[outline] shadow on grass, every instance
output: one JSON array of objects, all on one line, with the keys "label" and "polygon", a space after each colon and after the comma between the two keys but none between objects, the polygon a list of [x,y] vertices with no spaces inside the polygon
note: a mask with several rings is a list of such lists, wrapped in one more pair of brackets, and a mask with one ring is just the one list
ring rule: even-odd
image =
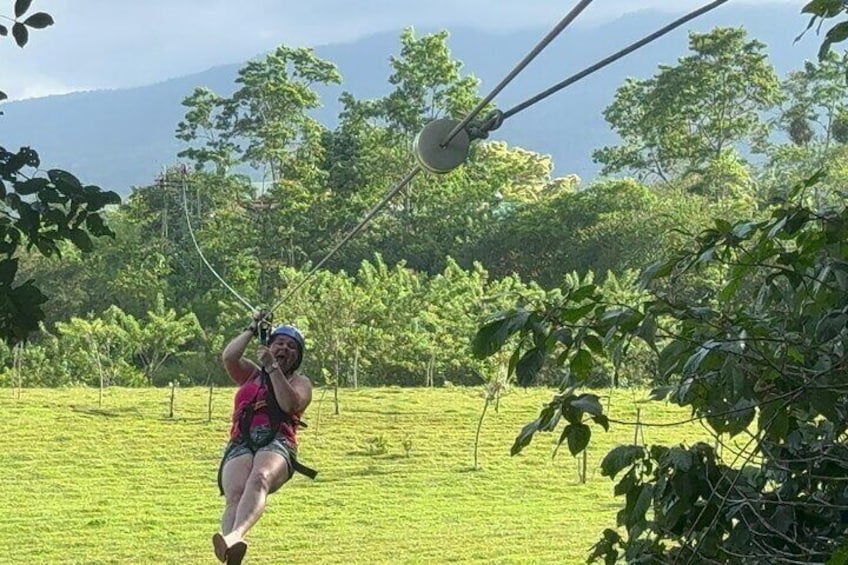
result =
[{"label": "shadow on grass", "polygon": [[87,405],[70,405],[71,410],[75,412],[92,416],[97,416],[111,418],[117,418],[123,416],[139,416],[141,415],[137,407],[100,408],[102,407]]},{"label": "shadow on grass", "polygon": [[377,476],[393,474],[391,470],[380,468],[374,465],[369,465],[361,470],[350,473],[351,476]]}]

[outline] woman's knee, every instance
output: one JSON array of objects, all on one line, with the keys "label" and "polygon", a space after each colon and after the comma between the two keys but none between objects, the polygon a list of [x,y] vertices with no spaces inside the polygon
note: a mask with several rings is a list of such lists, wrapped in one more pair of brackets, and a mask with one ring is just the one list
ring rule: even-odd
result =
[{"label": "woman's knee", "polygon": [[263,492],[270,493],[278,489],[281,484],[281,474],[279,471],[267,468],[254,468],[248,480],[248,482],[252,488]]},{"label": "woman's knee", "polygon": [[232,483],[225,486],[224,491],[224,497],[226,505],[237,505],[242,497],[245,490],[245,484]]}]

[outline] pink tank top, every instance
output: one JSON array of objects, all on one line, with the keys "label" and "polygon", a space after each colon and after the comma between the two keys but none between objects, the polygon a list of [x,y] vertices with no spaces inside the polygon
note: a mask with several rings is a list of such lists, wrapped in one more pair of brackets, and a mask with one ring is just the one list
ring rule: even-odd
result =
[{"label": "pink tank top", "polygon": [[[261,374],[258,370],[252,377],[239,386],[235,395],[230,439],[236,439],[239,435],[239,417],[244,409],[255,400],[254,414],[251,423],[251,428],[271,425],[271,420],[266,408],[266,388],[262,383]],[[277,435],[282,437],[291,445],[297,447],[296,425],[284,421],[281,424]],[[300,421],[301,414],[295,413],[291,417],[296,423]]]}]

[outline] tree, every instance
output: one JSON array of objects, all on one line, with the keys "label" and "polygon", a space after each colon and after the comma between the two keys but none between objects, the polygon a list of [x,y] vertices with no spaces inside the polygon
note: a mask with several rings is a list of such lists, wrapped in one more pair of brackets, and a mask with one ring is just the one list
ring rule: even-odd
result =
[{"label": "tree", "polygon": [[848,177],[848,168],[844,165],[848,149],[845,136],[848,117],[848,80],[848,54],[838,54],[830,50],[819,61],[806,61],[803,69],[790,73],[783,85],[786,95],[785,103],[777,120],[778,125],[788,135],[789,143],[776,143],[768,149],[769,160],[764,170],[761,199],[766,200],[780,191],[789,183],[799,182],[825,166],[828,170],[828,176],[814,187],[810,195],[814,208],[823,208],[840,201],[843,197],[841,192]]},{"label": "tree", "polygon": [[[826,20],[835,18],[842,14],[848,14],[848,7],[843,0],[812,0],[804,6],[801,13],[812,14],[806,29],[798,39],[811,28],[818,23],[819,31]],[[844,42],[848,37],[848,21],[841,21],[828,30],[822,42],[819,52],[819,60],[824,59],[831,49],[834,44]],[[845,78],[848,80],[848,73]]]},{"label": "tree", "polygon": [[179,317],[174,309],[166,307],[160,294],[154,309],[148,312],[145,320],[138,321],[132,316],[116,310],[114,314],[116,320],[128,337],[133,346],[133,353],[139,362],[148,385],[153,385],[158,371],[168,360],[179,353],[181,348],[191,341],[202,337],[201,329],[196,316],[192,312]]},{"label": "tree", "polygon": [[[43,174],[39,169],[41,161],[37,152],[26,146],[15,152],[0,147],[0,224],[0,306],[0,336],[10,344],[25,340],[29,334],[37,330],[39,322],[45,317],[42,305],[49,299],[31,279],[21,282],[18,272],[20,251],[34,251],[46,256],[59,254],[61,241],[69,241],[84,253],[92,249],[91,236],[115,236],[105,224],[102,213],[108,205],[120,203],[117,193],[104,191],[93,185],[84,185],[71,173],[58,169],[52,169]],[[41,11],[22,19],[31,6],[31,0],[15,0],[12,34],[18,46],[22,47],[28,43],[30,29],[41,29],[53,24],[52,17]],[[0,24],[0,37],[8,35],[8,28]],[[0,92],[0,100],[5,99],[7,94]]]},{"label": "tree", "polygon": [[[549,357],[569,371],[560,391],[517,436],[512,453],[522,451],[539,431],[554,431],[562,419],[566,424],[558,443],[567,442],[572,453],[581,453],[591,439],[590,420],[605,428],[609,425],[595,396],[575,391],[602,359],[627,364],[629,344],[641,339],[654,353],[657,380],[663,383],[651,396],[686,407],[717,437],[742,438],[736,461],[727,464],[709,444],[670,446],[620,446],[608,453],[601,464],[602,474],[618,480],[614,492],[627,500],[617,518],[626,535],[607,529],[589,559],[608,562],[824,562],[834,553],[848,550],[844,478],[848,470],[848,400],[844,371],[848,364],[848,206],[815,211],[805,204],[805,193],[821,179],[817,176],[797,185],[768,218],[731,222],[718,218],[687,248],[643,271],[643,283],[651,296],[626,304],[610,302],[594,284],[568,290],[561,301],[547,303],[544,308],[515,310],[501,314],[479,329],[474,345],[481,358],[498,351],[511,337],[520,340],[512,355],[520,384],[531,384]],[[673,290],[687,284],[687,274],[718,265],[724,276],[719,287],[698,296]]]},{"label": "tree", "polygon": [[756,148],[767,135],[767,126],[760,114],[772,108],[780,99],[780,87],[777,77],[764,52],[765,45],[755,40],[748,40],[744,29],[717,28],[706,34],[690,33],[689,44],[692,54],[681,58],[676,66],[662,66],[653,78],[644,80],[630,79],[617,90],[614,102],[603,111],[606,120],[622,139],[622,145],[601,148],[593,153],[594,160],[603,165],[603,174],[629,171],[641,178],[656,178],[667,181],[695,172],[703,172],[711,162],[728,153],[734,153],[737,146],[744,143]]},{"label": "tree", "polygon": [[783,84],[783,89],[786,93],[784,108],[778,122],[787,133],[794,144],[805,146],[818,139],[820,149],[819,154],[826,153],[833,141],[844,143],[843,131],[845,118],[848,114],[848,85],[845,80],[848,69],[848,53],[839,54],[831,50],[817,62],[806,61],[802,70],[791,72]]},{"label": "tree", "polygon": [[335,65],[316,56],[311,49],[282,46],[263,59],[251,61],[240,69],[236,81],[239,86],[231,97],[221,97],[206,89],[198,89],[182,103],[189,109],[177,128],[177,137],[190,146],[178,155],[194,158],[196,169],[201,170],[211,161],[220,182],[232,167],[245,165],[258,172],[261,179],[259,190],[251,189],[253,202],[245,205],[255,212],[258,234],[249,241],[255,246],[253,255],[259,266],[258,292],[266,296],[282,283],[277,274],[282,265],[303,266],[314,251],[314,242],[310,236],[316,231],[311,222],[313,208],[326,191],[326,173],[323,169],[326,128],[309,114],[321,105],[316,87],[340,83],[341,77]]},{"label": "tree", "polygon": [[[339,126],[328,138],[328,160],[334,164],[330,169],[333,191],[338,186],[345,187],[325,202],[325,211],[312,217],[329,217],[326,209],[346,211],[350,219],[339,226],[344,232],[381,198],[415,163],[409,148],[414,138],[429,121],[438,118],[459,118],[470,110],[479,99],[477,78],[462,73],[462,63],[452,58],[447,42],[447,31],[417,36],[411,28],[400,34],[400,53],[391,58],[392,73],[388,81],[394,88],[387,96],[374,100],[357,100],[347,92],[342,97],[343,108]],[[408,267],[436,274],[445,267],[445,255],[456,255],[457,247],[477,233],[479,209],[495,201],[496,188],[484,183],[472,182],[461,169],[443,176],[420,175],[401,191],[379,216],[370,223],[368,230],[349,245],[337,259],[335,265],[352,272],[362,260],[369,260],[376,250],[391,265],[403,260]],[[340,237],[339,232],[329,231],[333,241]]]}]

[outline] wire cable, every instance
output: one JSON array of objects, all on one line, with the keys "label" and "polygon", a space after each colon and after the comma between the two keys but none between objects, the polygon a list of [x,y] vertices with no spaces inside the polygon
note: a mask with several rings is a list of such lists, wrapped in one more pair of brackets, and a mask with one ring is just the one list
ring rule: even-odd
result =
[{"label": "wire cable", "polygon": [[724,4],[730,0],[717,0],[684,16],[651,34],[633,43],[621,50],[575,74],[548,89],[504,112],[501,118],[502,121],[512,116],[588,76],[658,39],[686,23]]},{"label": "wire cable", "polygon": [[572,23],[583,10],[591,4],[592,0],[581,0],[534,48],[531,52],[527,54],[497,86],[462,120],[449,132],[441,146],[447,146],[458,133],[468,125],[482,110],[488,104],[552,41],[567,27]]},{"label": "wire cable", "polygon": [[[668,25],[587,68],[529,99],[504,112],[499,112],[497,119],[489,120],[488,129],[496,129],[509,117],[513,116],[535,104],[654,41],[686,23],[716,8],[730,0],[717,0],[682,17]],[[459,132],[466,128],[477,116],[515,77],[591,4],[593,0],[580,0],[564,18],[502,79],[500,83],[463,118],[448,134],[442,143],[443,147],[450,143]],[[266,318],[284,303],[312,277],[336,253],[363,229],[388,203],[394,196],[408,184],[423,170],[420,165],[416,165],[397,183],[389,190],[380,202],[370,209],[363,219],[349,232],[291,289],[271,309],[266,311]],[[243,304],[253,312],[258,311],[226,283],[205,258],[197,242],[190,222],[184,180],[183,185],[183,202],[190,235],[195,247],[204,263],[218,280]]]},{"label": "wire cable", "polygon": [[228,284],[218,273],[207,260],[200,247],[195,236],[191,223],[188,208],[186,185],[185,175],[183,175],[182,187],[183,205],[184,211],[189,233],[192,241],[202,261],[211,272],[224,286],[237,299],[248,308],[250,312],[255,312],[256,308],[253,306]]},{"label": "wire cable", "polygon": [[364,229],[374,216],[388,204],[390,200],[417,176],[422,170],[421,165],[416,165],[397,183],[389,190],[380,202],[370,209],[362,220],[335,245],[311,270],[268,311],[269,316],[271,314],[284,303],[316,273],[332,256],[356,235]]}]

